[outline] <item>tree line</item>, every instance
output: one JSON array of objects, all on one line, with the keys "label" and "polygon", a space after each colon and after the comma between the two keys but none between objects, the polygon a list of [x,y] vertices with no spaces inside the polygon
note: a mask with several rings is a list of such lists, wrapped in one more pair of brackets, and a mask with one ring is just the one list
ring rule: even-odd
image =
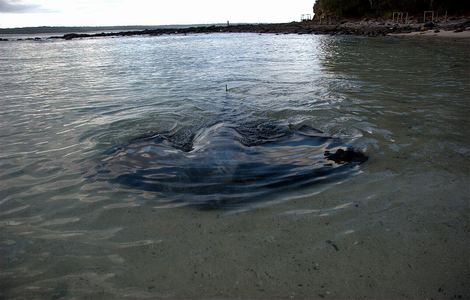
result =
[{"label": "tree line", "polygon": [[315,13],[321,12],[341,17],[381,16],[390,14],[394,11],[401,11],[411,13],[421,13],[426,10],[432,10],[444,13],[447,11],[449,14],[470,13],[470,0],[317,0],[315,6]]}]

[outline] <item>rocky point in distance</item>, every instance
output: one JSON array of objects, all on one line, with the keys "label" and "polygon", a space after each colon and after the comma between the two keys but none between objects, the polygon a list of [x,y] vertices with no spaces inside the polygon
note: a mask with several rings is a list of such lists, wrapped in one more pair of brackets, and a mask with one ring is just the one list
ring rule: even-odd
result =
[{"label": "rocky point in distance", "polygon": [[[255,33],[286,34],[314,34],[382,36],[390,34],[400,34],[418,32],[438,32],[442,30],[448,32],[457,32],[470,31],[470,1],[442,0],[413,1],[409,0],[392,1],[380,0],[350,0],[346,4],[339,0],[317,0],[313,8],[314,18],[310,20],[306,20],[299,22],[267,24],[208,25],[187,27],[176,26],[172,27],[167,26],[138,30],[125,30],[117,32],[85,33],[67,33],[60,36],[52,36],[47,39],[62,39],[69,40],[81,38],[124,36],[153,36],[173,34],[229,33]],[[41,40],[41,38],[29,38],[26,40]]]}]

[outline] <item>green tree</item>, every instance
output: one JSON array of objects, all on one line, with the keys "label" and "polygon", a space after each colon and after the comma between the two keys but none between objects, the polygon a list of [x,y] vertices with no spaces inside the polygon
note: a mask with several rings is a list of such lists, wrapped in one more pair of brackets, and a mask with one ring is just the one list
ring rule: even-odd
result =
[{"label": "green tree", "polygon": [[411,13],[421,13],[425,10],[446,11],[450,13],[466,13],[470,12],[470,0],[317,0],[319,9],[329,14],[341,17],[360,17],[366,15],[382,15],[396,11],[405,11]]}]

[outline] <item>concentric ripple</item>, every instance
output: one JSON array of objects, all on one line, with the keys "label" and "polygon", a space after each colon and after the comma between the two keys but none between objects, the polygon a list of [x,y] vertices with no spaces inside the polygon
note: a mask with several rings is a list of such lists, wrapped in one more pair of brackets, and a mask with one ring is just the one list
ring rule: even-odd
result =
[{"label": "concentric ripple", "polygon": [[111,182],[132,188],[155,193],[155,201],[174,202],[196,206],[200,208],[231,208],[256,202],[274,200],[279,196],[291,192],[298,194],[302,191],[317,185],[336,181],[357,171],[360,163],[367,159],[363,154],[347,148],[340,139],[326,136],[315,130],[305,126],[299,129],[291,129],[287,127],[273,126],[244,127],[226,123],[218,123],[196,132],[184,141],[179,140],[175,135],[159,134],[137,139],[106,152],[106,156],[98,169],[98,176]]}]

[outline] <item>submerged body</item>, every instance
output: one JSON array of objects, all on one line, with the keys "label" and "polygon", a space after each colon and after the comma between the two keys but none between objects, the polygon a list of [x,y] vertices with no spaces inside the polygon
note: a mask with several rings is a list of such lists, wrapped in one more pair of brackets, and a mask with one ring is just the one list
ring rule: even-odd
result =
[{"label": "submerged body", "polygon": [[[102,164],[98,169],[98,176],[112,182],[137,189],[154,192],[156,202],[180,202],[203,208],[231,208],[275,199],[284,193],[294,191],[299,194],[312,186],[341,179],[347,175],[356,173],[358,164],[366,160],[364,155],[351,149],[344,151],[347,146],[340,139],[326,136],[313,129],[304,126],[297,130],[275,126],[269,126],[249,128],[221,122],[195,132],[184,142],[166,134],[160,134],[137,139],[106,152]],[[341,157],[337,153],[349,153]]]}]

